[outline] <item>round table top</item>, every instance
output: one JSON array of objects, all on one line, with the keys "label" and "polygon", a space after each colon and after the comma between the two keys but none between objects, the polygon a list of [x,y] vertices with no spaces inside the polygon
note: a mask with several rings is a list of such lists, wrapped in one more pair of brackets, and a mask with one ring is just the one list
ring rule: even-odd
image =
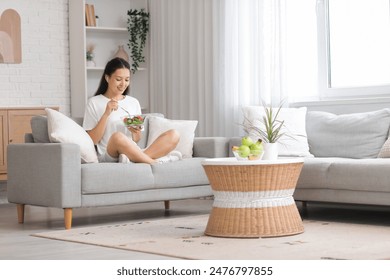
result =
[{"label": "round table top", "polygon": [[299,163],[304,162],[304,158],[300,157],[285,157],[279,158],[276,160],[238,160],[234,157],[229,157],[225,158],[214,158],[206,159],[202,161],[202,165],[261,165],[284,164]]}]

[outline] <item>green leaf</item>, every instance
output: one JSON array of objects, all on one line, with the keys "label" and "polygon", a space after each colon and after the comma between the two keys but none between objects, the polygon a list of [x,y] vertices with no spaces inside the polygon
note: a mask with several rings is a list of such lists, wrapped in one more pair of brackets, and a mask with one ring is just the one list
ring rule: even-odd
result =
[{"label": "green leaf", "polygon": [[145,58],[143,55],[143,51],[146,44],[147,35],[149,31],[149,14],[143,9],[139,10],[133,9],[135,10],[131,9],[127,12],[128,16],[127,24],[128,22],[129,41],[128,46],[130,50],[130,56],[133,60],[132,67],[133,73],[138,70],[139,64],[141,62],[145,62]]},{"label": "green leaf", "polygon": [[281,121],[277,119],[283,105],[282,101],[276,111],[272,106],[268,107],[264,101],[262,101],[264,110],[264,115],[261,121],[265,127],[260,127],[252,123],[249,119],[245,118],[243,126],[246,133],[250,134],[254,134],[265,142],[270,143],[276,143],[281,137],[285,135],[289,137],[294,138],[281,131],[284,126],[284,120]]}]

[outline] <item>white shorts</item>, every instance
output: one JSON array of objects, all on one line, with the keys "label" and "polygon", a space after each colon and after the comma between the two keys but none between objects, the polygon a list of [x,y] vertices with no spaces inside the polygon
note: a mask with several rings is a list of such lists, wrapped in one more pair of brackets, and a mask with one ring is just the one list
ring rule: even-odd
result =
[{"label": "white shorts", "polygon": [[107,151],[106,150],[105,154],[99,155],[98,157],[98,161],[101,162],[117,162],[119,161],[119,157],[115,158],[109,155]]},{"label": "white shorts", "polygon": [[[106,150],[105,154],[99,155],[98,156],[98,161],[101,162],[117,162],[119,161],[119,157],[115,157],[117,158],[111,156],[111,154],[110,156]],[[144,149],[138,148],[142,151],[146,150],[146,148]]]}]

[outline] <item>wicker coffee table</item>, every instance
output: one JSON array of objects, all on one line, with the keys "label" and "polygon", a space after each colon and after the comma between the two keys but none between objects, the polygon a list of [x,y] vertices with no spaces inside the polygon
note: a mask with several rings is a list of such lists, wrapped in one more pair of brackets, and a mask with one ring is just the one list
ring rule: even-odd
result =
[{"label": "wicker coffee table", "polygon": [[234,158],[218,158],[204,160],[202,164],[210,182],[214,195],[214,202],[205,232],[206,235],[224,237],[269,237],[291,235],[302,233],[304,229],[303,224],[294,200],[292,196],[303,165],[303,159],[297,158],[280,159],[272,161],[261,160],[257,161],[238,161]]}]

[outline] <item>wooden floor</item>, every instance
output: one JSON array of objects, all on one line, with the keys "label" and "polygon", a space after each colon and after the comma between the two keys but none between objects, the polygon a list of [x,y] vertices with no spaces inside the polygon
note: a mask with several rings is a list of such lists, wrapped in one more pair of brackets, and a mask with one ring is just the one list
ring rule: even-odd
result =
[{"label": "wooden floor", "polygon": [[[66,260],[70,259],[85,260],[123,260],[174,259],[159,255],[155,255],[81,244],[76,243],[52,240],[29,236],[34,233],[63,229],[63,211],[60,209],[26,206],[25,219],[25,224],[18,224],[15,204],[4,203],[6,191],[0,187],[0,260],[42,260],[57,259]],[[82,227],[142,220],[143,221],[147,220],[178,217],[202,214],[207,214],[211,211],[212,200],[202,199],[191,199],[193,200],[171,201],[171,211],[165,212],[163,202],[153,203],[146,203],[122,206],[102,207],[82,209],[75,209],[73,212],[73,227]]]},{"label": "wooden floor", "polygon": [[[24,224],[17,224],[16,205],[7,203],[5,185],[0,182],[0,260],[112,260],[159,260],[172,258],[156,255],[75,243],[45,239],[30,236],[34,233],[64,229],[63,220],[63,211],[60,209],[26,206]],[[165,212],[163,202],[137,204],[121,206],[101,207],[82,209],[74,209],[73,214],[73,227],[83,227],[117,223],[179,217],[211,213],[212,199],[190,199],[192,200],[171,201],[171,211]],[[353,206],[349,205],[309,204],[307,213],[302,210],[302,205],[298,202],[298,208],[303,218],[327,221],[336,221],[367,224],[377,224],[390,226],[390,207]]]}]

